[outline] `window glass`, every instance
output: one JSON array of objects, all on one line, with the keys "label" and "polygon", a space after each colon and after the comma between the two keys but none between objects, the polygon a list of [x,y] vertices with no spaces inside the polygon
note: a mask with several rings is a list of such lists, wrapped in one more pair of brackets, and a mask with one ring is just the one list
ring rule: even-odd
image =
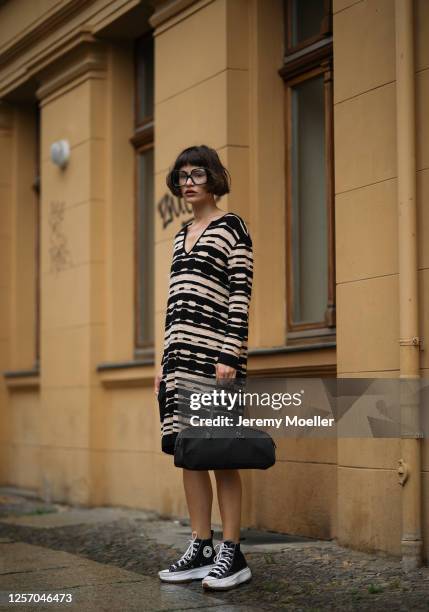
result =
[{"label": "window glass", "polygon": [[137,62],[137,122],[140,123],[153,115],[154,97],[154,57],[153,38],[147,38],[138,43]]},{"label": "window glass", "polygon": [[154,341],[154,201],[154,187],[153,183],[154,169],[154,162],[153,149],[152,147],[138,154],[138,213],[139,275],[139,281],[140,327],[140,342],[146,345],[151,345]]},{"label": "window glass", "polygon": [[291,27],[292,31],[292,47],[308,39],[318,35],[321,31],[322,23],[325,13],[325,0],[292,0],[292,13],[291,17],[292,21]]},{"label": "window glass", "polygon": [[310,322],[323,321],[328,298],[328,264],[326,182],[324,81],[322,74],[318,76],[301,82],[292,88],[292,113],[291,174],[292,208],[293,309],[294,322]]}]

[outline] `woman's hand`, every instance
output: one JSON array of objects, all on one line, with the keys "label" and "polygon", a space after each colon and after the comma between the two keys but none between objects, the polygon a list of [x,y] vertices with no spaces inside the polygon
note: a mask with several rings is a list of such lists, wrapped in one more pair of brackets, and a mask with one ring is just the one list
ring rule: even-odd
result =
[{"label": "woman's hand", "polygon": [[222,363],[216,363],[216,379],[228,379],[235,378],[236,374],[236,369],[230,366],[226,365]]},{"label": "woman's hand", "polygon": [[154,392],[156,396],[158,395],[159,391],[160,383],[162,378],[163,372],[163,367],[161,366],[159,370],[154,379]]}]

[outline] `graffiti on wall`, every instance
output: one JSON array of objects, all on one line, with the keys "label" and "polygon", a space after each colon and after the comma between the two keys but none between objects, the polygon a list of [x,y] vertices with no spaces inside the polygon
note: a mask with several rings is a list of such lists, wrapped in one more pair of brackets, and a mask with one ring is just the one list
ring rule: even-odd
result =
[{"label": "graffiti on wall", "polygon": [[157,209],[162,221],[162,230],[166,229],[169,225],[179,219],[182,221],[182,225],[188,221],[189,221],[189,215],[193,213],[192,204],[181,198],[176,198],[167,192],[162,197],[157,204]]},{"label": "graffiti on wall", "polygon": [[[190,220],[193,216],[193,211],[192,204],[185,200],[185,199],[173,197],[170,193],[166,192],[158,202],[157,207],[158,212],[162,220],[162,230],[166,229],[170,224],[175,222],[178,219],[180,219],[182,226]],[[215,196],[214,199],[216,204],[220,202],[221,197]]]},{"label": "graffiti on wall", "polygon": [[64,232],[63,225],[65,210],[65,202],[54,201],[50,203],[50,207],[48,220],[50,231],[49,243],[50,267],[51,272],[58,273],[65,269],[69,268],[72,264],[71,255],[67,243],[67,238]]}]

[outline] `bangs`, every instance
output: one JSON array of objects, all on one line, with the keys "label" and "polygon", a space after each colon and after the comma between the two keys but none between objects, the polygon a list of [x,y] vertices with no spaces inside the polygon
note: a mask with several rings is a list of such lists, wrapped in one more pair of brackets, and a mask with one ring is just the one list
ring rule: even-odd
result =
[{"label": "bangs", "polygon": [[205,155],[200,151],[196,148],[192,147],[193,148],[186,149],[179,155],[175,162],[174,166],[174,170],[179,170],[183,166],[190,165],[208,167],[209,165],[209,161]]}]

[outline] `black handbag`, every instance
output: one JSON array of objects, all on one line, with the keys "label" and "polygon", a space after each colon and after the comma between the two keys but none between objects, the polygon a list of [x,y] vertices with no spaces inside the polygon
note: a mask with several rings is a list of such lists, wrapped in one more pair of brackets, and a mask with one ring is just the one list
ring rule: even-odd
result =
[{"label": "black handbag", "polygon": [[174,449],[174,466],[194,470],[231,469],[266,469],[272,466],[276,462],[275,450],[276,446],[274,441],[267,432],[253,428],[233,425],[234,426],[192,426],[182,429],[177,436]]}]

